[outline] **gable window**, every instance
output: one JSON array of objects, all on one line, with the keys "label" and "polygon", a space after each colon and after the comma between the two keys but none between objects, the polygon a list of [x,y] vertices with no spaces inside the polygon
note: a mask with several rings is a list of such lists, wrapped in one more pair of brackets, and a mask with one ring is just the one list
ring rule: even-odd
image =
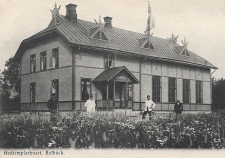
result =
[{"label": "gable window", "polygon": [[107,58],[105,58],[105,63],[104,61],[105,65],[105,68],[112,68],[112,56],[111,58],[108,54]]},{"label": "gable window", "polygon": [[190,80],[187,79],[183,79],[183,103],[190,103]]},{"label": "gable window", "polygon": [[57,101],[59,98],[59,80],[58,79],[54,79],[53,81],[52,79],[52,84],[51,93],[51,97],[54,96]]},{"label": "gable window", "polygon": [[167,80],[169,80],[168,83],[169,83],[168,87],[168,91],[169,93],[168,94],[169,102],[175,102],[176,100],[176,95],[177,89],[176,78],[171,78],[171,77]]},{"label": "gable window", "polygon": [[51,62],[51,66],[50,67],[54,68],[58,68],[59,66],[59,49],[58,48],[54,48],[53,50],[52,48],[52,55]]},{"label": "gable window", "polygon": [[41,71],[46,70],[46,52],[41,52],[40,55],[40,69]]},{"label": "gable window", "polygon": [[203,103],[203,94],[202,85],[202,81],[196,81],[196,103]]},{"label": "gable window", "polygon": [[35,54],[31,54],[33,55],[30,55],[30,71],[31,73],[36,71],[36,59]]},{"label": "gable window", "polygon": [[161,77],[157,76],[153,76],[152,79],[152,97],[154,102],[160,102],[161,100]]},{"label": "gable window", "polygon": [[35,102],[35,83],[30,83],[30,101],[31,103]]},{"label": "gable window", "polygon": [[91,79],[89,78],[82,78],[81,81],[81,100],[88,100],[91,93]]}]

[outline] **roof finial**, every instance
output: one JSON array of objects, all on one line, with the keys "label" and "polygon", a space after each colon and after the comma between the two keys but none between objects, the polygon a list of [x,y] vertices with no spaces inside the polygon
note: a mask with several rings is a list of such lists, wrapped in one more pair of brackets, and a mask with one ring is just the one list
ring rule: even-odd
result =
[{"label": "roof finial", "polygon": [[184,41],[182,40],[181,40],[184,47],[187,48],[187,46],[189,42],[187,44],[186,41],[186,37],[184,37]]},{"label": "roof finial", "polygon": [[59,11],[61,6],[60,5],[58,9],[57,6],[57,5],[55,1],[54,9],[49,11],[53,12],[52,13],[52,16],[53,24],[56,24],[57,22],[57,16],[59,15]]}]

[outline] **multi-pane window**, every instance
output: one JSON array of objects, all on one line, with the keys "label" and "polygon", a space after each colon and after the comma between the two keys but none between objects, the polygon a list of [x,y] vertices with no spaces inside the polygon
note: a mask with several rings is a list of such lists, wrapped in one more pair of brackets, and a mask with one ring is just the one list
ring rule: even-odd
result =
[{"label": "multi-pane window", "polygon": [[203,101],[203,96],[202,85],[202,81],[196,81],[196,103],[202,103]]},{"label": "multi-pane window", "polygon": [[33,102],[31,103],[35,102],[35,83],[30,83],[30,102]]},{"label": "multi-pane window", "polygon": [[51,96],[54,96],[57,101],[59,97],[59,80],[57,79],[54,80],[52,80],[52,85],[51,92]]},{"label": "multi-pane window", "polygon": [[190,80],[187,79],[183,79],[183,103],[190,103]]},{"label": "multi-pane window", "polygon": [[84,78],[86,79],[81,79],[81,100],[88,100],[91,93],[91,79]]},{"label": "multi-pane window", "polygon": [[40,55],[40,69],[41,71],[46,70],[46,52],[41,52]]},{"label": "multi-pane window", "polygon": [[168,83],[169,83],[168,86],[168,91],[169,93],[168,94],[169,102],[175,102],[176,100],[176,95],[177,89],[176,78],[169,78]]},{"label": "multi-pane window", "polygon": [[58,68],[59,66],[59,49],[58,48],[54,48],[53,50],[52,48],[52,55],[51,62],[51,66],[50,67],[54,68]]},{"label": "multi-pane window", "polygon": [[35,72],[36,70],[36,59],[35,54],[31,54],[33,55],[30,55],[30,72]]},{"label": "multi-pane window", "polygon": [[105,68],[112,68],[112,57],[109,56],[105,58]]},{"label": "multi-pane window", "polygon": [[160,102],[161,100],[161,77],[157,76],[153,76],[152,79],[152,97],[154,102]]},{"label": "multi-pane window", "polygon": [[133,84],[128,84],[128,100],[132,100],[133,96]]}]

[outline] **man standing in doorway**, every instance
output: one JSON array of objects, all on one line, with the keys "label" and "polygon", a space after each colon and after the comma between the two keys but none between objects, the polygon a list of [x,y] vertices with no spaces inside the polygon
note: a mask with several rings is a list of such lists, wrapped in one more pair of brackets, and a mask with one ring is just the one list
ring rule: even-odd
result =
[{"label": "man standing in doorway", "polygon": [[94,113],[95,111],[95,109],[96,105],[95,100],[91,99],[94,97],[92,96],[94,95],[90,94],[90,99],[86,101],[86,102],[84,106],[87,107],[87,113]]},{"label": "man standing in doorway", "polygon": [[152,110],[154,109],[155,105],[155,103],[151,100],[150,99],[150,95],[147,95],[147,100],[145,102],[145,107],[144,112],[142,118],[143,119],[145,119],[145,117],[147,114],[151,117]]}]

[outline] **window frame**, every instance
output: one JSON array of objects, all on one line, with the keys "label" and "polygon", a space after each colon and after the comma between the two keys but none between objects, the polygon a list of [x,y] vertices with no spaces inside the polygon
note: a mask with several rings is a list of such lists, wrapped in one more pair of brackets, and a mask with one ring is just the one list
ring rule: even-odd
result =
[{"label": "window frame", "polygon": [[[187,103],[186,104],[190,103],[191,98],[189,97],[191,96],[190,91],[191,93],[190,84],[190,79],[183,79],[183,103]],[[188,99],[186,98],[188,95]]]},{"label": "window frame", "polygon": [[[104,68],[106,69],[110,68],[113,68],[113,57],[109,55],[106,56],[108,57],[104,57]],[[111,60],[111,66],[109,66],[110,64],[109,63]]]},{"label": "window frame", "polygon": [[[36,54],[31,54],[30,57],[30,73],[32,73],[36,72]],[[32,66],[33,62],[34,64],[34,69]],[[33,58],[34,58],[34,59],[33,60]]]},{"label": "window frame", "polygon": [[[80,97],[82,101],[85,101],[89,99],[89,98],[90,97],[86,96],[87,92],[85,94],[84,100],[83,97],[82,92],[83,94],[82,89],[82,82],[84,79],[85,83],[84,81],[85,85],[87,80],[88,81],[89,79],[90,85],[90,94],[88,95],[92,94],[92,78],[81,78],[80,83]],[[86,86],[87,88],[87,85]],[[87,90],[87,89],[86,88],[86,90]]]},{"label": "window frame", "polygon": [[[55,48],[52,49],[52,59],[51,59],[51,67],[55,69],[59,68],[59,47]],[[54,67],[53,67],[52,62],[54,62],[52,61],[54,57],[54,60],[56,60],[58,62],[54,63]],[[54,51],[57,50],[57,54],[55,55],[56,52]],[[56,58],[57,57],[57,58]],[[56,60],[57,59],[57,60]]]},{"label": "window frame", "polygon": [[[161,102],[162,87],[161,78],[161,76],[152,76],[152,100],[155,102]],[[156,85],[155,86],[155,81],[153,80],[158,79],[160,80],[156,81]]]},{"label": "window frame", "polygon": [[30,101],[31,103],[35,103],[36,95],[36,84],[37,83],[34,82],[30,83]]},{"label": "window frame", "polygon": [[201,104],[203,103],[203,82],[199,80],[196,80],[196,103]]},{"label": "window frame", "polygon": [[[173,77],[169,77],[168,80],[168,102],[174,103],[175,101],[176,103],[177,97],[177,79]],[[171,94],[171,90],[174,94],[172,96]],[[173,82],[175,83],[170,83]],[[174,88],[173,86],[174,84]],[[173,80],[175,81],[172,81]]]},{"label": "window frame", "polygon": [[[47,54],[46,51],[40,52],[40,71],[45,71],[47,69],[47,63],[46,62],[47,61]],[[42,61],[45,63],[43,64],[44,65],[42,70]],[[44,57],[43,54],[44,54]],[[44,59],[42,60],[42,59]]]},{"label": "window frame", "polygon": [[[127,87],[128,85],[127,89],[128,87],[128,100],[133,100],[133,83],[128,83]],[[130,91],[131,91],[131,92],[130,93]]]},{"label": "window frame", "polygon": [[[53,88],[53,83],[56,82],[57,83],[56,92],[56,97],[55,98],[58,102],[59,98],[59,79],[53,79],[51,83],[51,87]],[[53,92],[51,90],[51,99],[52,97]]]}]

